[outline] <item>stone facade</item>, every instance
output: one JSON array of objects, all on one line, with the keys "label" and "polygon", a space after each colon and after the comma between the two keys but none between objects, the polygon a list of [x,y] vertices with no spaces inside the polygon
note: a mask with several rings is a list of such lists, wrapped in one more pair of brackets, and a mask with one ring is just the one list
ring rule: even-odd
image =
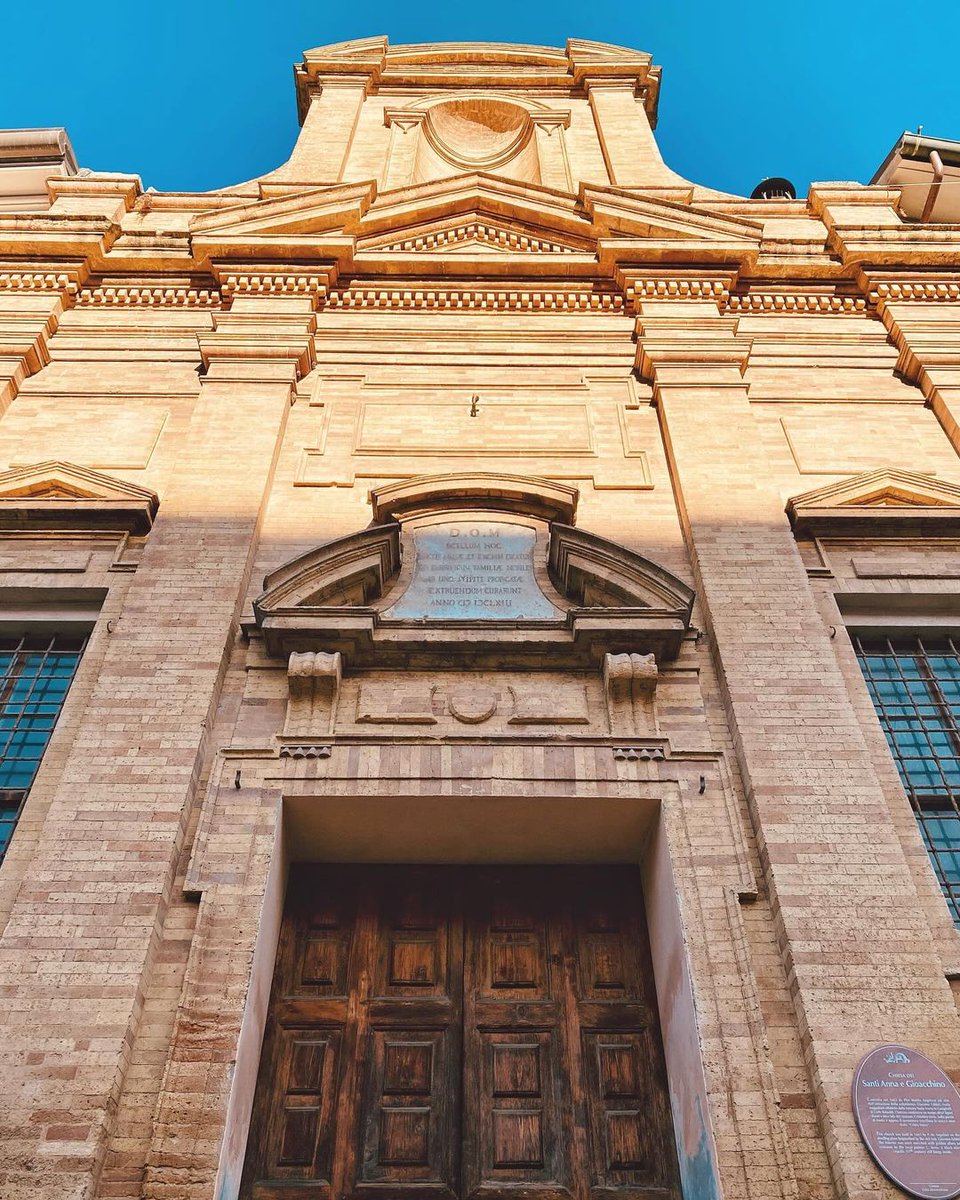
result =
[{"label": "stone facade", "polygon": [[[960,231],[901,216],[898,187],[816,183],[805,200],[744,200],[686,182],[662,163],[654,138],[660,72],[643,53],[571,39],[564,50],[502,45],[391,46],[377,38],[308,51],[295,76],[303,128],[288,163],[259,180],[206,194],[144,192],[135,177],[83,172],[50,178],[47,211],[0,212],[0,620],[25,624],[96,609],[89,643],[0,872],[0,1194],[7,1200],[234,1200],[239,1186],[289,861],[641,862],[684,1196],[689,1200],[858,1200],[899,1194],[869,1160],[850,1112],[850,1078],[861,1055],[885,1040],[919,1048],[960,1079],[960,944],[862,678],[847,629],[955,630],[960,623]],[[413,531],[501,522],[532,545],[534,577],[558,619],[391,619],[390,610],[410,582]]]}]

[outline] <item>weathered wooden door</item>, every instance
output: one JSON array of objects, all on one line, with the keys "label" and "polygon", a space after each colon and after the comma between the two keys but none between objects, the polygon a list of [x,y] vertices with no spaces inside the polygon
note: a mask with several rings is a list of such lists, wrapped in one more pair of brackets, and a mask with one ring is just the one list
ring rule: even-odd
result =
[{"label": "weathered wooden door", "polygon": [[679,1195],[645,930],[636,871],[626,868],[323,867],[295,868],[289,889],[244,1177],[243,1196],[384,1200],[388,1197],[541,1200],[651,1200]]}]

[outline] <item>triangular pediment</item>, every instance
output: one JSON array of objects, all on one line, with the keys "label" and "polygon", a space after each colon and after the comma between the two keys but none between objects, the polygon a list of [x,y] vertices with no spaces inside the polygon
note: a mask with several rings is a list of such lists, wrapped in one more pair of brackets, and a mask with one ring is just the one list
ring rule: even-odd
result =
[{"label": "triangular pediment", "polygon": [[960,519],[960,486],[925,475],[890,467],[860,474],[793,497],[787,504],[787,512],[795,529],[817,529],[823,532],[829,524],[839,530],[857,520],[887,526],[925,517],[938,522]]},{"label": "triangular pediment", "polygon": [[40,463],[17,467],[0,473],[0,525],[53,527],[106,524],[144,534],[151,527],[158,505],[158,496],[148,489],[72,463],[50,460]]},{"label": "triangular pediment", "polygon": [[574,238],[591,238],[591,224],[573,194],[480,172],[473,172],[381,193],[364,216],[359,232],[360,237],[369,240],[381,234],[400,234],[433,221],[455,223],[457,217],[482,218],[495,225],[516,225],[543,231],[544,236],[563,242],[565,234]]},{"label": "triangular pediment", "polygon": [[560,238],[551,230],[521,222],[496,219],[476,212],[453,220],[448,219],[430,222],[404,230],[402,234],[392,232],[361,239],[358,243],[358,252],[381,254],[437,253],[450,254],[517,254],[526,255],[594,253],[594,246],[586,239],[575,241],[570,237]]},{"label": "triangular pediment", "polygon": [[755,260],[759,253],[763,229],[761,222],[671,199],[613,188],[584,188],[582,197],[585,210],[590,216],[594,233],[598,240],[601,262],[609,260],[624,264],[658,258],[665,261],[674,259],[726,262]]},{"label": "triangular pediment", "polygon": [[355,256],[444,254],[474,258],[478,256],[589,255],[611,270],[613,265],[665,261],[742,262],[757,257],[763,228],[759,222],[658,196],[612,188],[585,188],[579,195],[476,171],[378,194],[374,182],[313,188],[262,184],[262,197],[197,215],[190,224],[194,252],[215,259],[261,254],[278,258],[334,262],[349,270]]},{"label": "triangular pediment", "polygon": [[195,252],[212,255],[229,254],[234,246],[249,249],[251,245],[282,253],[284,246],[301,256],[324,258],[336,255],[337,245],[327,246],[323,238],[355,232],[358,222],[376,195],[376,186],[372,181],[363,184],[301,189],[288,186],[276,189],[280,194],[266,194],[257,199],[198,215],[191,222],[190,230]]}]

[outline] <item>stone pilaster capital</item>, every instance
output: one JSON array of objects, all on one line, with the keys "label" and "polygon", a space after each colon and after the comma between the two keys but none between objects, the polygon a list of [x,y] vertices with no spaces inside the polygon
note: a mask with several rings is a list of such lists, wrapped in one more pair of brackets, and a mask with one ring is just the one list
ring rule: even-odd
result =
[{"label": "stone pilaster capital", "polygon": [[642,97],[651,125],[656,123],[660,78],[660,68],[654,65],[649,54],[624,48],[608,46],[582,39],[567,39],[566,52],[575,83],[587,92],[612,88],[619,90],[628,89],[636,96]]},{"label": "stone pilaster capital", "polygon": [[80,175],[50,178],[47,182],[47,189],[51,204],[51,212],[61,214],[74,212],[78,214],[102,216],[112,221],[119,221],[124,214],[132,210],[143,191],[140,176],[90,172]]},{"label": "stone pilaster capital", "polygon": [[35,373],[50,362],[49,340],[55,331],[62,311],[71,306],[88,271],[86,261],[65,262],[0,260],[0,296],[10,296],[14,306],[7,306],[0,324],[0,414],[4,411],[19,390],[24,378]]},{"label": "stone pilaster capital", "polygon": [[203,365],[206,370],[216,359],[250,363],[288,362],[293,364],[298,378],[309,372],[315,364],[316,309],[328,296],[330,286],[336,281],[336,263],[311,263],[309,267],[270,264],[213,262],[210,269],[220,285],[222,299],[229,307],[212,314],[212,328],[197,335]]},{"label": "stone pilaster capital", "polygon": [[209,373],[213,364],[220,361],[246,365],[257,372],[263,364],[290,364],[294,379],[302,378],[315,366],[314,334],[317,322],[311,313],[308,325],[302,321],[266,322],[253,316],[242,323],[230,319],[233,314],[216,314],[212,331],[197,334],[197,339],[204,370]]},{"label": "stone pilaster capital", "polygon": [[295,66],[295,78],[299,116],[302,124],[312,99],[327,89],[341,87],[362,88],[367,93],[374,89],[379,82],[385,64],[388,42],[384,35],[305,51],[302,63]]},{"label": "stone pilaster capital", "polygon": [[639,79],[634,75],[628,76],[596,74],[581,74],[580,79],[581,86],[588,95],[602,90],[625,91],[636,97],[642,93],[642,85]]},{"label": "stone pilaster capital", "polygon": [[[738,319],[719,315],[712,304],[677,306],[676,315],[649,314],[644,312],[637,318],[636,329],[637,350],[636,368],[642,379],[655,384],[682,381],[690,386],[703,385],[718,386],[718,371],[733,371],[742,376],[750,356],[752,339],[737,336]],[[681,307],[705,312],[680,311]]]}]

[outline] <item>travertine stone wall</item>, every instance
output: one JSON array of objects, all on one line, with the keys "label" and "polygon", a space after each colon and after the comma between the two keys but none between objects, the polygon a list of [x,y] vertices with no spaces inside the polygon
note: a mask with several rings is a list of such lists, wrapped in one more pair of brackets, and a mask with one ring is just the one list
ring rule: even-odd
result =
[{"label": "travertine stone wall", "polygon": [[[657,305],[645,305],[640,322],[644,360],[655,381],[655,392],[697,578],[716,645],[722,685],[744,775],[777,928],[783,942],[806,1055],[812,1060],[815,1095],[827,1133],[827,1150],[837,1183],[852,1197],[872,1192],[868,1162],[849,1110],[849,1073],[841,1064],[854,1028],[864,1030],[861,1044],[852,1046],[856,1058],[879,1040],[948,1045],[957,1016],[943,973],[908,969],[907,964],[937,961],[936,949],[893,825],[876,826],[876,810],[881,791],[856,713],[777,494],[774,471],[756,438],[747,385],[731,356],[736,344],[710,311],[688,313],[690,333],[703,336],[687,362],[676,362],[657,335]],[[881,979],[887,1000],[896,995],[894,1027],[887,1026],[874,981]],[[900,966],[895,976],[888,970],[891,955]],[[842,1029],[842,1048],[830,1043]]]},{"label": "travertine stone wall", "polygon": [[[895,614],[901,628],[956,628],[960,538],[958,233],[904,222],[895,189],[818,184],[800,201],[747,202],[681,179],[662,163],[654,138],[659,75],[646,54],[574,40],[565,47],[390,46],[374,38],[308,51],[296,77],[303,127],[289,161],[260,180],[205,195],[144,193],[132,178],[89,175],[51,181],[51,211],[0,219],[0,626],[92,604],[93,636],[0,874],[0,1188],[4,1200],[233,1200],[237,1197],[288,861],[298,858],[563,859],[635,857],[645,876],[686,1200],[860,1200],[897,1194],[869,1161],[853,1125],[848,1086],[860,1054],[886,1039],[917,1045],[960,1079],[956,984],[960,946],[861,679],[846,628]],[[340,655],[311,694],[253,616],[265,575],[321,544],[370,526],[372,490],[417,476],[532,476],[577,490],[576,527],[645,557],[697,592],[689,625],[654,665],[626,635],[588,655],[570,634],[567,659],[519,625],[500,649],[439,651],[443,630],[408,631],[378,660],[353,609],[295,652]],[[104,477],[160,499],[153,528],[132,533],[109,523]],[[98,473],[90,495],[64,497],[37,477],[29,507],[17,471],[51,459]],[[860,480],[908,472],[906,508]],[[524,694],[549,698],[549,721],[513,721]],[[467,97],[455,120],[430,126],[430,107]],[[592,616],[607,637],[617,608]],[[785,509],[807,495],[803,519]]]}]

